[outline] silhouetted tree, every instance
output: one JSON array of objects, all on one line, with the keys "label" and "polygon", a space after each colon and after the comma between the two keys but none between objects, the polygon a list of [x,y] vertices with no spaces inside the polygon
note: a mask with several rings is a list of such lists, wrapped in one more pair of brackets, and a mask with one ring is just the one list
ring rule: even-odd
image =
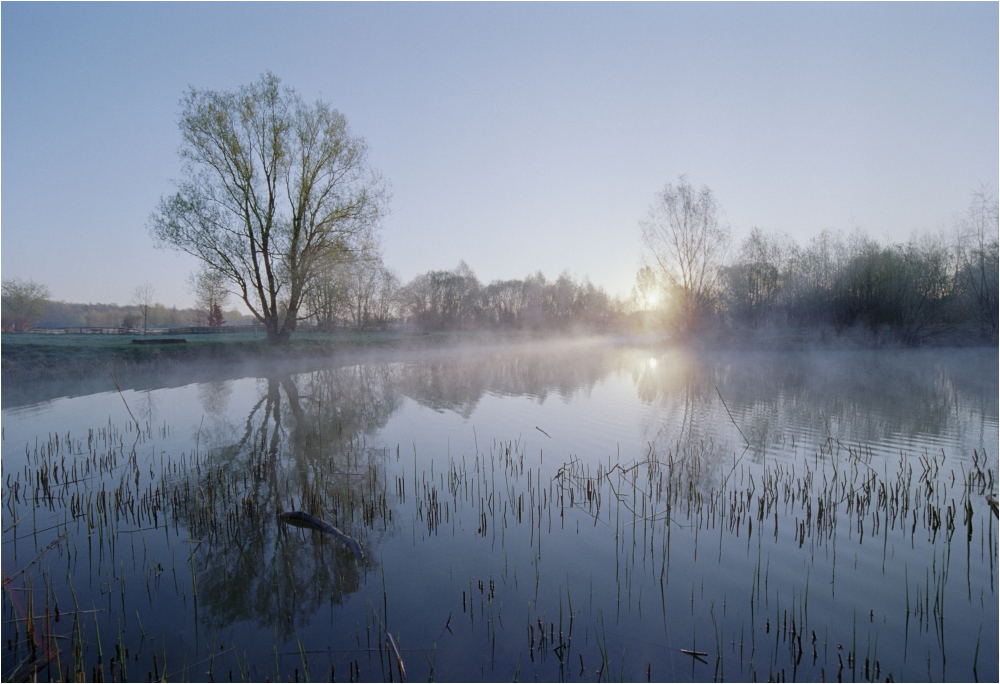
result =
[{"label": "silhouetted tree", "polygon": [[720,221],[718,204],[711,190],[704,186],[698,191],[682,175],[676,186],[668,183],[657,196],[645,220],[640,223],[642,238],[650,258],[658,265],[660,273],[669,286],[670,295],[676,299],[677,314],[674,324],[679,332],[693,331],[702,326],[714,309],[717,293],[718,276],[729,243],[729,229]]},{"label": "silhouetted tree", "polygon": [[207,319],[208,325],[212,327],[219,327],[225,324],[225,320],[221,306],[217,303],[213,303]]},{"label": "silhouetted tree", "polygon": [[135,288],[132,295],[132,303],[138,309],[143,321],[143,332],[147,332],[147,327],[149,314],[154,305],[154,301],[155,289],[149,281]]}]

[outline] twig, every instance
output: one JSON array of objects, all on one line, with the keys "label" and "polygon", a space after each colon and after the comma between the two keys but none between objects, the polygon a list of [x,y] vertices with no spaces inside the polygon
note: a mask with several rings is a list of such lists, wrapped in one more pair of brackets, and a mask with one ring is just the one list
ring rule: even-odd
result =
[{"label": "twig", "polygon": [[405,675],[405,668],[402,659],[391,634],[387,629],[386,634],[388,638],[388,642],[394,652],[400,676],[400,681],[402,682]]},{"label": "twig", "polygon": [[140,424],[135,418],[130,409],[124,397],[114,372],[113,367],[110,373],[112,378],[115,386],[124,403],[129,414],[135,424],[138,432],[140,429]]},{"label": "twig", "polygon": [[732,422],[746,442],[748,447],[750,443],[734,419],[717,385],[716,388],[717,392]]},{"label": "twig", "polygon": [[25,514],[21,516],[22,517],[15,521],[5,529],[3,531],[4,535],[5,534],[15,527],[17,524],[27,516],[26,512]]}]

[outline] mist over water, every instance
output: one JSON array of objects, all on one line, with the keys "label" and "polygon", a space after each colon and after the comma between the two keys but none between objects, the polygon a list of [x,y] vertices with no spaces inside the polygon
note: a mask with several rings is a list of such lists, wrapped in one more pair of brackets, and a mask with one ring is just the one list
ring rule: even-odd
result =
[{"label": "mist over water", "polygon": [[[292,383],[315,411],[357,429],[371,444],[416,444],[430,450],[453,444],[457,454],[474,445],[473,429],[483,438],[521,439],[553,453],[554,459],[573,454],[588,458],[631,459],[643,456],[652,442],[658,449],[696,440],[721,454],[744,450],[746,437],[755,458],[809,453],[830,438],[893,456],[901,450],[945,449],[955,459],[976,448],[995,455],[997,443],[998,361],[993,349],[790,352],[710,352],[699,354],[677,349],[621,347],[596,343],[567,345],[554,342],[506,348],[452,350],[407,358],[348,363],[309,361],[304,372],[286,364],[256,369],[256,375],[185,384],[139,390],[109,391],[3,409],[6,444],[54,432],[74,432],[129,418],[129,410],[142,423],[171,425],[181,444],[201,428],[204,444],[239,432],[268,384]],[[55,390],[73,394],[72,384]]]},{"label": "mist over water", "polygon": [[[257,680],[311,667],[312,677],[389,679],[386,633],[393,634],[410,679],[643,679],[694,680],[778,676],[802,678],[874,675],[908,678],[996,678],[996,525],[983,496],[994,492],[998,441],[998,364],[995,349],[789,352],[694,352],[656,346],[616,345],[590,340],[282,364],[197,382],[66,397],[2,409],[4,472],[9,482],[4,497],[4,573],[41,602],[73,605],[73,590],[102,613],[84,624],[106,644],[129,643],[138,656],[128,680],[161,666],[175,678],[201,678],[184,664],[216,659],[215,670]],[[323,518],[362,543],[363,560],[328,536],[275,522],[277,511],[304,510]],[[31,658],[22,627],[19,649],[5,651],[4,673],[23,672]],[[9,604],[4,641],[22,618]],[[113,494],[109,509],[86,507]]]}]

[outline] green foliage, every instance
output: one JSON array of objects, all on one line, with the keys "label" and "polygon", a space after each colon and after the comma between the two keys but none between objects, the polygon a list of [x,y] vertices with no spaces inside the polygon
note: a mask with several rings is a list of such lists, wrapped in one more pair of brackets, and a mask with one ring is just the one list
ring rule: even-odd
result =
[{"label": "green foliage", "polygon": [[928,244],[923,246],[911,242],[905,245],[880,246],[876,243],[868,243],[862,252],[852,257],[839,276],[834,298],[835,323],[841,328],[854,325],[864,325],[873,335],[888,330],[905,344],[916,345],[928,338],[953,328],[959,320],[953,303],[955,298],[955,283],[949,272],[949,257],[947,249],[941,245]]},{"label": "green foliage", "polygon": [[181,151],[185,177],[174,196],[163,198],[150,220],[149,230],[159,244],[189,253],[202,260],[211,271],[221,274],[266,329],[270,341],[286,341],[298,324],[300,308],[313,285],[317,272],[357,249],[357,241],[376,225],[388,200],[384,182],[367,164],[367,148],[363,140],[350,134],[345,117],[325,103],[306,104],[293,90],[280,87],[280,79],[267,72],[257,82],[233,91],[190,90],[183,100],[179,124],[183,139]]},{"label": "green foliage", "polygon": [[2,280],[2,326],[4,331],[14,331],[19,332],[31,329],[34,325],[37,319],[43,315],[47,306],[50,293],[47,286],[37,283],[30,279],[26,280],[14,278]]}]

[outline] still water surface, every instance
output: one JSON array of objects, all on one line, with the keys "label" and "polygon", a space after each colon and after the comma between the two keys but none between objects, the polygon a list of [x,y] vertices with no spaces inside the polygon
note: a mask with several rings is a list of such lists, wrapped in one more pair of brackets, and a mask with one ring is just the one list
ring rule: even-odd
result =
[{"label": "still water surface", "polygon": [[[111,679],[311,679],[570,680],[834,679],[997,679],[997,525],[985,497],[997,495],[998,371],[996,350],[693,354],[677,350],[581,342],[433,353],[345,363],[317,361],[204,383],[61,398],[3,410],[4,677],[72,678],[74,670]],[[280,523],[276,513],[292,509],[317,514],[360,542],[365,554],[359,559],[334,537]]]}]

